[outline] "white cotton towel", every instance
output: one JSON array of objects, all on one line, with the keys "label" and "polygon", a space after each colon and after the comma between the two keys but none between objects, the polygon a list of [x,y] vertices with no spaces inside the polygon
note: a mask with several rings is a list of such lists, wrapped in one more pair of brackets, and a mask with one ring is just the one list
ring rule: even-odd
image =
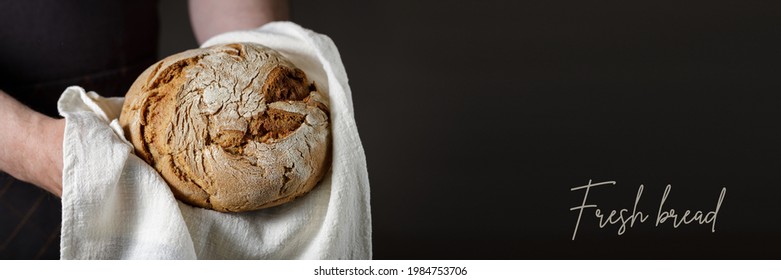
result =
[{"label": "white cotton towel", "polygon": [[329,38],[289,22],[273,22],[255,30],[226,33],[210,39],[204,46],[237,42],[254,42],[276,49],[305,72],[330,99],[333,145],[332,169],[318,186],[301,198],[277,207],[246,213],[222,213],[190,206],[175,199],[165,182],[154,169],[132,153],[132,147],[125,139],[117,122],[123,98],[104,98],[93,92],[85,92],[81,87],[68,87],[58,102],[59,113],[66,118],[63,179],[61,259],[369,259],[372,255],[369,183],[364,152],[357,131],[347,77],[336,47]]}]

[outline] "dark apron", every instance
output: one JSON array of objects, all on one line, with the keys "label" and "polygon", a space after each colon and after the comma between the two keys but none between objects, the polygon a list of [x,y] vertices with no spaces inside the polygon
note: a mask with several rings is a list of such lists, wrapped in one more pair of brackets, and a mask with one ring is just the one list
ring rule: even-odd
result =
[{"label": "dark apron", "polygon": [[[77,85],[105,96],[123,96],[137,76],[147,67],[156,62],[157,32],[157,2],[153,0],[133,1],[84,1],[34,0],[17,1],[0,0],[0,88],[21,102],[35,110],[50,116],[57,116],[56,102],[65,88],[72,85]],[[59,259],[59,249],[61,214],[61,204],[58,198],[32,185],[19,181],[0,171],[0,259]]]}]

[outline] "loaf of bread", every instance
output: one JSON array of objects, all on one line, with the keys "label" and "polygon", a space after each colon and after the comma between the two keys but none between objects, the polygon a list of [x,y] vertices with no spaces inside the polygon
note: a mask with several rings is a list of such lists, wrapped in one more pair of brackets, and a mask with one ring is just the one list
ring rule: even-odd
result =
[{"label": "loaf of bread", "polygon": [[170,56],[155,64],[140,75],[127,93],[119,122],[135,149],[136,154],[156,169],[168,183],[177,199],[192,205],[224,212],[239,212],[271,207],[293,200],[311,190],[324,176],[330,167],[330,133],[328,101],[307,79],[306,74],[274,50],[258,44],[242,43],[191,50]]}]

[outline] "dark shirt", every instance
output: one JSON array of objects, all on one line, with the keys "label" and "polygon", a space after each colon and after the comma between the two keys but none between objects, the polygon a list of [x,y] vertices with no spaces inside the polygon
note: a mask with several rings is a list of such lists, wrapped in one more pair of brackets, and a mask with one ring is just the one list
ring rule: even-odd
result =
[{"label": "dark shirt", "polygon": [[123,96],[135,77],[156,60],[158,23],[157,14],[157,0],[114,1],[90,0],[69,1],[55,0],[0,0],[0,88],[24,103],[49,115],[56,115],[56,101],[66,86],[79,85],[88,90],[93,90],[104,96]]}]

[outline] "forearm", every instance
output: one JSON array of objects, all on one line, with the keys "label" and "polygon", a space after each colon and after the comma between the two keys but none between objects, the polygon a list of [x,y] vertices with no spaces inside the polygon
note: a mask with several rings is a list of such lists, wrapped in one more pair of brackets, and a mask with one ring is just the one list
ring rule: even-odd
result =
[{"label": "forearm", "polygon": [[255,28],[272,21],[285,20],[289,19],[289,12],[287,0],[238,0],[224,1],[202,0],[189,0],[189,12],[194,33],[199,44],[201,44],[211,37],[224,32]]},{"label": "forearm", "polygon": [[0,90],[0,142],[0,170],[5,172],[20,180],[32,183],[60,197],[62,190],[61,183],[62,171],[62,142],[64,130],[64,120],[51,118],[30,109]]}]

